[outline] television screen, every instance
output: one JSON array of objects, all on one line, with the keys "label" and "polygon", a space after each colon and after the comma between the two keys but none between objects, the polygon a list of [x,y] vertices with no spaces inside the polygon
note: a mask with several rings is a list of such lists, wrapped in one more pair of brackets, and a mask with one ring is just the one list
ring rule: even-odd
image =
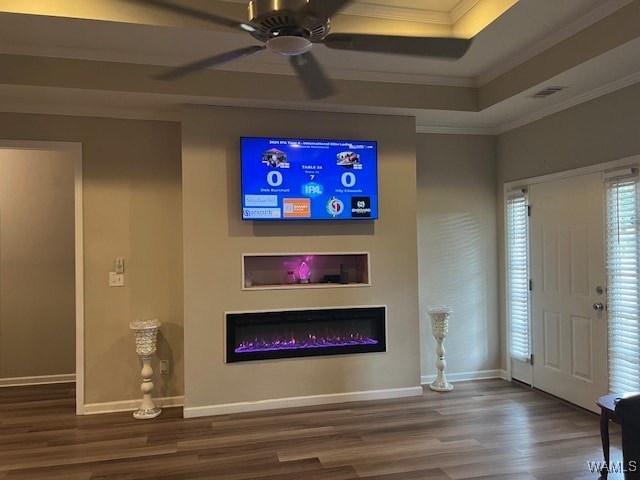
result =
[{"label": "television screen", "polygon": [[243,220],[369,220],[378,218],[377,169],[377,142],[371,141],[241,137],[241,187]]}]

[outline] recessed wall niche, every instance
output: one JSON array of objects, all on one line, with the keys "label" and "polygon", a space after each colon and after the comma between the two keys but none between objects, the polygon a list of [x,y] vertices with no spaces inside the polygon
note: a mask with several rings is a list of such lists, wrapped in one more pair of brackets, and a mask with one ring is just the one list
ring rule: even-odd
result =
[{"label": "recessed wall niche", "polygon": [[339,253],[295,253],[273,254],[242,254],[242,290],[282,289],[287,288],[333,288],[370,286],[369,263],[369,252],[343,252]]}]

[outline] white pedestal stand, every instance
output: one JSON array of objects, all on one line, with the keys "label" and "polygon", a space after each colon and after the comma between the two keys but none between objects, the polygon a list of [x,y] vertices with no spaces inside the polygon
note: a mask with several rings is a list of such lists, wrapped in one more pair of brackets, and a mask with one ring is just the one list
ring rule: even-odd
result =
[{"label": "white pedestal stand", "polygon": [[432,332],[437,342],[436,351],[437,358],[436,365],[438,371],[435,381],[429,385],[432,390],[442,392],[453,390],[453,385],[447,382],[444,371],[446,367],[446,362],[444,358],[445,352],[443,344],[444,339],[448,333],[448,317],[453,312],[451,308],[444,306],[438,306],[434,307],[429,307],[427,311],[431,318],[432,328]]},{"label": "white pedestal stand", "polygon": [[157,417],[161,413],[161,409],[155,405],[151,397],[151,393],[154,387],[152,380],[153,370],[150,364],[150,360],[156,351],[156,344],[157,334],[160,324],[159,320],[153,319],[154,320],[138,321],[132,322],[129,326],[135,337],[136,352],[143,363],[141,374],[143,380],[141,386],[143,397],[139,408],[133,412],[133,417],[137,419],[149,419]]}]

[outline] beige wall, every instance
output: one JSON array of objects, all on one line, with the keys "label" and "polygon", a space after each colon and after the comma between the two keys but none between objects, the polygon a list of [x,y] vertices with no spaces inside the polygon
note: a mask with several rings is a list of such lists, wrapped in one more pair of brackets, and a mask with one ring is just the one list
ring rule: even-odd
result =
[{"label": "beige wall", "polygon": [[435,341],[432,336],[430,320],[426,311],[429,305],[448,305],[454,309],[450,322],[450,332],[445,342],[447,370],[450,375],[498,369],[500,357],[497,293],[496,184],[495,137],[485,136],[420,134],[417,143],[418,160],[417,169],[417,210],[420,316],[421,328],[421,371],[424,376],[435,375]]},{"label": "beige wall", "polygon": [[498,177],[500,189],[504,182],[518,180],[604,162],[638,154],[640,150],[640,83],[588,102],[503,134],[498,137]]},{"label": "beige wall", "polygon": [[[83,147],[85,314],[85,403],[96,403],[139,398],[140,369],[128,323],[138,318],[157,317],[162,323],[158,357],[170,360],[173,374],[156,377],[157,396],[175,396],[183,393],[182,276],[180,153],[180,127],[178,123],[42,115],[0,114],[0,130],[3,139],[81,142]],[[121,288],[107,288],[107,277],[116,256],[125,257],[126,286]]]},{"label": "beige wall", "polygon": [[13,378],[75,373],[75,367],[74,173],[74,155],[69,152],[0,148],[0,378],[9,379]]},{"label": "beige wall", "polygon": [[[513,181],[605,162],[640,154],[640,84],[636,84],[506,133],[498,137],[498,188],[501,193],[505,182]],[[504,285],[504,256],[503,193],[498,196],[499,228],[499,265],[501,293]],[[500,298],[501,316],[501,338],[505,340],[504,298],[502,294]],[[506,369],[507,359],[506,343],[501,354],[501,363]]]},{"label": "beige wall", "polygon": [[[185,350],[185,403],[189,408],[293,397],[415,387],[420,383],[419,362],[416,235],[415,126],[412,118],[280,111],[250,109],[193,107],[183,113],[183,178]],[[239,139],[241,135],[378,140],[379,155],[380,220],[373,222],[280,224],[241,221],[239,182]],[[387,304],[388,349],[386,353],[333,356],[224,364],[224,311],[232,311]],[[241,291],[241,253],[339,252],[366,251],[371,253],[371,287],[261,291]]]}]

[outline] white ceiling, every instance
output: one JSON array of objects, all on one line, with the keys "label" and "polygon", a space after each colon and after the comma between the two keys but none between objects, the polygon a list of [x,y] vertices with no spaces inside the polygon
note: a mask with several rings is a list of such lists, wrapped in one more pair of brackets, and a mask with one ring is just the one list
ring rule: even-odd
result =
[{"label": "white ceiling", "polygon": [[[293,97],[289,100],[263,92],[259,96],[204,93],[188,86],[170,93],[141,88],[135,90],[104,88],[92,83],[22,81],[21,73],[0,72],[0,111],[122,116],[136,118],[178,118],[181,104],[190,103],[410,115],[415,116],[418,131],[465,131],[479,133],[501,132],[640,80],[640,37],[601,50],[587,58],[550,58],[559,64],[552,73],[533,82],[520,79],[520,85],[487,107],[472,111],[462,108],[429,108],[423,103],[414,108],[406,102],[353,102],[330,98],[319,103]],[[401,93],[409,85],[481,89],[529,62],[536,62],[536,57],[591,26],[597,26],[621,8],[639,4],[640,0],[521,0],[477,35],[468,53],[458,61],[439,60],[403,56],[331,50],[322,45],[314,45],[313,52],[327,74],[341,87],[341,80],[360,82],[383,82]],[[123,21],[117,16],[111,21],[96,19],[21,13],[18,7],[12,9],[0,4],[0,54],[33,58],[93,60],[123,64],[176,66],[218,53],[259,43],[249,35],[213,26],[184,24],[170,25],[160,22]],[[350,24],[395,19],[407,25],[451,18],[453,11],[468,8],[479,0],[356,0],[333,21],[333,31],[348,31]],[[220,71],[289,76],[294,75],[286,59],[270,52],[263,53],[215,67]],[[529,99],[530,94],[548,85],[562,85],[570,88],[543,100]],[[245,0],[208,1],[208,5],[227,5],[239,12],[244,10]],[[125,5],[125,0],[110,0]]]}]

